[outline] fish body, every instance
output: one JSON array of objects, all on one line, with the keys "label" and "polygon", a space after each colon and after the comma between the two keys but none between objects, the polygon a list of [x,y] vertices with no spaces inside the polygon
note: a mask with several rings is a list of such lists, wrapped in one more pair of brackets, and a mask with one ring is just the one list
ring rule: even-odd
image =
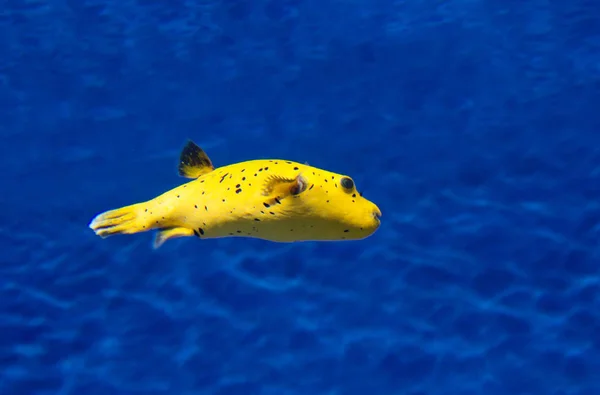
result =
[{"label": "fish body", "polygon": [[190,140],[180,155],[179,175],[193,179],[150,200],[99,214],[91,222],[89,226],[98,236],[105,237],[117,234],[128,234],[158,230],[153,244],[156,249],[170,238],[195,236],[201,239],[228,237],[250,237],[279,242],[353,240],[367,238],[379,228],[381,212],[375,204],[360,195],[350,177],[289,160],[275,159],[252,160],[228,165],[215,169],[205,152]]}]

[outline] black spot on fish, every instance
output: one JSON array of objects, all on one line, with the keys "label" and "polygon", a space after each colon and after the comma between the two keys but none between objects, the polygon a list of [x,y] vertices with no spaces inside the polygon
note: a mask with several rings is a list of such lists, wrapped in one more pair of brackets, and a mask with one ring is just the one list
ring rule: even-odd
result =
[{"label": "black spot on fish", "polygon": [[206,211],[208,211],[208,209],[206,205],[204,206]]},{"label": "black spot on fish", "polygon": [[256,221],[260,221],[260,219],[258,218],[253,219]]},{"label": "black spot on fish", "polygon": [[277,198],[274,199],[277,204],[281,204],[280,200]]},{"label": "black spot on fish", "polygon": [[246,179],[246,177],[242,177],[242,181],[245,181]]},{"label": "black spot on fish", "polygon": [[206,194],[205,193],[205,191],[202,191],[202,195]]},{"label": "black spot on fish", "polygon": [[204,235],[205,232],[204,231],[202,228],[199,228],[198,230],[202,236],[203,235]]},{"label": "black spot on fish", "polygon": [[261,210],[261,213],[264,214],[265,214],[265,212]]},{"label": "black spot on fish", "polygon": [[275,163],[277,166],[278,162],[277,161],[273,163]]},{"label": "black spot on fish", "polygon": [[199,237],[199,235],[197,231],[197,230],[194,229],[193,231],[195,235],[195,236]]},{"label": "black spot on fish", "polygon": [[257,173],[255,173],[254,175],[256,178],[257,174]]},{"label": "black spot on fish", "polygon": [[263,203],[264,207],[268,208],[271,206],[267,203],[265,202]]},{"label": "black spot on fish", "polygon": [[339,187],[338,186],[336,182],[334,185],[335,185],[335,188]]},{"label": "black spot on fish", "polygon": [[188,185],[184,185],[183,188],[186,188],[187,186]]},{"label": "black spot on fish", "polygon": [[264,170],[267,171],[268,170],[268,166],[267,168],[266,166]]},{"label": "black spot on fish", "polygon": [[180,198],[180,195],[177,195],[177,198]]},{"label": "black spot on fish", "polygon": [[225,178],[226,178],[229,173],[225,173],[221,178],[219,182],[222,183]]},{"label": "black spot on fish", "polygon": [[237,183],[236,188],[240,188],[240,184],[238,184]]},{"label": "black spot on fish", "polygon": [[355,192],[352,196],[354,199],[356,196]]},{"label": "black spot on fish", "polygon": [[236,190],[236,194],[239,194],[242,190],[239,188]]},{"label": "black spot on fish", "polygon": [[352,202],[354,203],[355,201],[353,198]]},{"label": "black spot on fish", "polygon": [[298,170],[298,167],[294,167],[294,170]]},{"label": "black spot on fish", "polygon": [[206,180],[201,180],[200,183],[204,183],[205,181]]},{"label": "black spot on fish", "polygon": [[326,179],[323,181],[328,182],[328,180]]},{"label": "black spot on fish", "polygon": [[237,230],[236,232],[238,233],[242,233],[241,230]]},{"label": "black spot on fish", "polygon": [[197,209],[199,207],[196,205],[193,206]]},{"label": "black spot on fish", "polygon": [[145,209],[145,212],[148,212],[148,209]]},{"label": "black spot on fish", "polygon": [[310,191],[314,186],[314,184],[312,184],[309,189]]},{"label": "black spot on fish", "polygon": [[287,164],[292,164],[292,162],[290,161],[286,161]]},{"label": "black spot on fish", "polygon": [[345,232],[343,233],[346,233],[350,231],[347,229],[343,231]]},{"label": "black spot on fish", "polygon": [[331,201],[328,200],[325,202],[329,203]]},{"label": "black spot on fish", "polygon": [[222,202],[225,202],[227,200],[223,199],[222,198]]},{"label": "black spot on fish", "polygon": [[246,169],[242,169],[241,172],[243,173],[245,170]]},{"label": "black spot on fish", "polygon": [[232,236],[235,234],[230,232],[229,235]]},{"label": "black spot on fish", "polygon": [[259,170],[257,171],[262,172],[263,170],[263,168],[259,168]]},{"label": "black spot on fish", "polygon": [[275,213],[271,211],[269,212],[271,215],[275,215]]}]

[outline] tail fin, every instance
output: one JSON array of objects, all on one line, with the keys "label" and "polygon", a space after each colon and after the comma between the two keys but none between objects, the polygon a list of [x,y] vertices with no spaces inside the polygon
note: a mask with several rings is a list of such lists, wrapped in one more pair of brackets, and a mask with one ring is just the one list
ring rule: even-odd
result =
[{"label": "tail fin", "polygon": [[151,201],[148,202],[135,204],[112,210],[107,211],[99,214],[90,222],[89,227],[99,236],[103,238],[119,234],[130,234],[143,232],[155,229],[159,230],[156,235],[153,244],[153,248],[157,249],[167,240],[180,237],[193,236],[195,233],[193,229],[177,226],[156,213],[157,206]]},{"label": "tail fin", "polygon": [[138,203],[98,214],[90,223],[89,226],[97,235],[103,238],[118,234],[132,234],[147,231],[152,229],[149,220],[149,216],[140,216],[144,211],[141,204]]}]

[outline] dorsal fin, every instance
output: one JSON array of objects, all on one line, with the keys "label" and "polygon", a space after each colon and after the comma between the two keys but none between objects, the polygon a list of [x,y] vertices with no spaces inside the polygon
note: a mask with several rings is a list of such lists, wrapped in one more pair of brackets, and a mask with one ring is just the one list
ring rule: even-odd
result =
[{"label": "dorsal fin", "polygon": [[188,141],[182,150],[180,156],[180,160],[178,168],[178,172],[180,176],[188,178],[197,178],[202,175],[210,172],[214,170],[214,167],[210,159],[202,149],[192,141],[188,139]]},{"label": "dorsal fin", "polygon": [[286,178],[275,175],[268,178],[265,183],[262,192],[262,196],[267,196],[271,199],[277,200],[285,198],[292,195],[298,195],[306,190],[307,183],[304,177],[300,173],[294,178]]}]

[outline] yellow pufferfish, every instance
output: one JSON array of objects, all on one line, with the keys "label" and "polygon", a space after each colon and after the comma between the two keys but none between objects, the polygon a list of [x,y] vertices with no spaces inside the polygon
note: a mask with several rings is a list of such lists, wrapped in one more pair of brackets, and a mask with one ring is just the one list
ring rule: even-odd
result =
[{"label": "yellow pufferfish", "polygon": [[194,179],[150,200],[101,213],[92,220],[89,226],[97,235],[103,238],[118,234],[131,234],[158,229],[152,247],[157,248],[171,238],[194,236],[204,239],[238,236],[256,238],[278,242],[357,240],[371,236],[380,226],[381,211],[374,203],[364,198],[357,190],[352,178],[296,162],[276,159],[252,160],[215,168],[207,154],[190,139],[180,153],[179,176]]}]

